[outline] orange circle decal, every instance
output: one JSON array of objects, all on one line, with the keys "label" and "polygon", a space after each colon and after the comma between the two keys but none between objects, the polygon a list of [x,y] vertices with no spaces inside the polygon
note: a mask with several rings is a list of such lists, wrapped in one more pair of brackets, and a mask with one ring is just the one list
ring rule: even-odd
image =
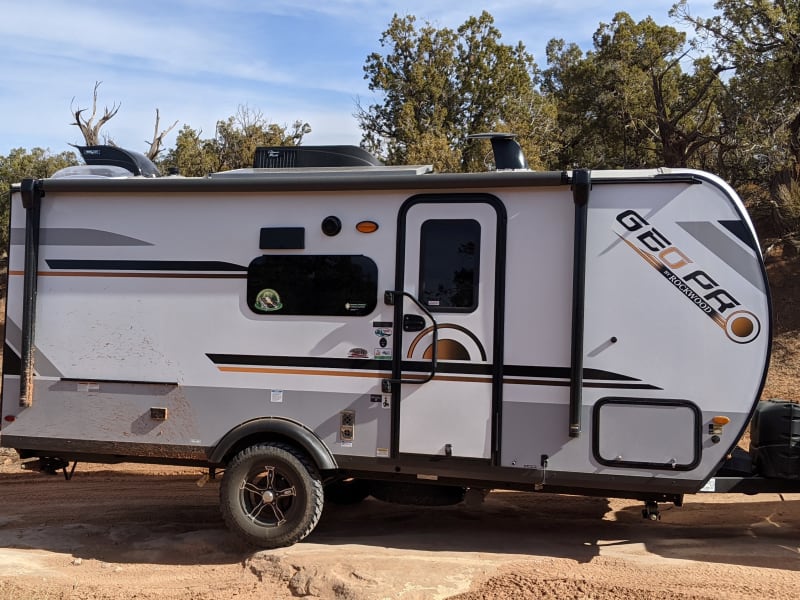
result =
[{"label": "orange circle decal", "polygon": [[740,338],[748,337],[754,331],[754,325],[752,321],[745,317],[738,317],[731,323],[731,330],[734,335]]},{"label": "orange circle decal", "polygon": [[725,330],[728,337],[734,342],[743,344],[751,342],[759,335],[761,326],[759,321],[755,314],[748,311],[736,311],[729,316],[725,322]]}]

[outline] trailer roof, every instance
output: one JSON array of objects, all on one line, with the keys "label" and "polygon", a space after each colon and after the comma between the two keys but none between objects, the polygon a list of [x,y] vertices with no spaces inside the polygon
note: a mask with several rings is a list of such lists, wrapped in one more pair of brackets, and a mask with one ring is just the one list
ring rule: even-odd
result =
[{"label": "trailer roof", "polygon": [[[298,169],[242,169],[199,177],[170,176],[153,178],[135,177],[65,177],[40,180],[41,190],[54,192],[106,193],[110,192],[151,193],[185,192],[194,193],[245,192],[358,191],[395,190],[484,190],[504,188],[564,186],[572,185],[572,171],[499,171],[479,173],[432,173],[429,166],[420,166],[376,167],[346,167]],[[667,182],[700,183],[704,178],[689,170],[652,169],[633,171],[591,171],[591,184],[620,183],[662,183]]]},{"label": "trailer roof", "polygon": [[392,166],[378,165],[365,166],[325,167],[264,168],[243,168],[211,173],[208,178],[245,178],[302,177],[312,175],[324,175],[336,177],[345,177],[360,173],[368,173],[372,176],[393,175],[403,175],[414,176],[433,173],[433,165],[402,165]]}]

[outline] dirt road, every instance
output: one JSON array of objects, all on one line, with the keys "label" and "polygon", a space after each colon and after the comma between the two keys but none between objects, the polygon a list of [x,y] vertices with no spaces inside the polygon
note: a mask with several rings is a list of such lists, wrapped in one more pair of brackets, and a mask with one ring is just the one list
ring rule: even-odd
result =
[{"label": "dirt road", "polygon": [[130,465],[79,467],[73,480],[20,471],[13,460],[0,455],[0,597],[4,599],[251,599],[311,597],[344,599],[523,598],[663,599],[686,598],[797,598],[800,588],[800,497],[719,495],[689,498],[684,508],[664,509],[661,522],[643,521],[637,502],[495,491],[480,507],[419,508],[390,505],[370,499],[355,507],[328,506],[319,525],[306,542],[287,549],[259,552],[241,548],[224,527],[218,509],[216,483],[197,487],[200,471]]}]

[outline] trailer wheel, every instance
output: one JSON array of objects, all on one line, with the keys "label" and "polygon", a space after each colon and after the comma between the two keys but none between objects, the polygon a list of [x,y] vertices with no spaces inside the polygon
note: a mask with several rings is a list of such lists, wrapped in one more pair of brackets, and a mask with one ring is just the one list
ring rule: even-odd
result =
[{"label": "trailer wheel", "polygon": [[274,548],[291,545],[301,540],[311,532],[319,520],[323,505],[323,488],[317,469],[306,456],[290,445],[281,443],[266,443],[248,447],[235,456],[227,466],[220,489],[221,512],[226,523],[231,530],[250,544],[264,548]]}]

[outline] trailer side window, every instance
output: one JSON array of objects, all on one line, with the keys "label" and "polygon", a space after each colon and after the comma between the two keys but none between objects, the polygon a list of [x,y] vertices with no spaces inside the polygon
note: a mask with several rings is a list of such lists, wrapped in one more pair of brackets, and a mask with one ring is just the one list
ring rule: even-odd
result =
[{"label": "trailer side window", "polygon": [[480,247],[480,223],[471,219],[437,219],[424,222],[421,229],[419,300],[431,311],[448,312],[470,312],[476,309],[478,304],[479,259]]},{"label": "trailer side window", "polygon": [[357,316],[370,314],[376,308],[378,275],[377,266],[373,260],[363,255],[263,255],[253,260],[248,267],[247,304],[253,312],[260,314],[323,316]]}]

